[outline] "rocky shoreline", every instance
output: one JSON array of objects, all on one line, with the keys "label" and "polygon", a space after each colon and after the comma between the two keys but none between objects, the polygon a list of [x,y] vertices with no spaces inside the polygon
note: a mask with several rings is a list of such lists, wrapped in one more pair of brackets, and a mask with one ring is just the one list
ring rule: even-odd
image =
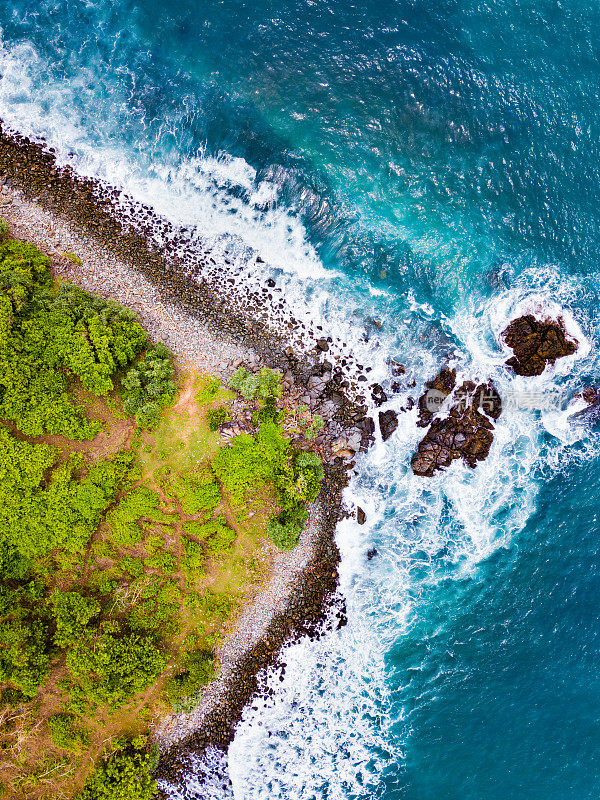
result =
[{"label": "rocky shoreline", "polygon": [[[265,365],[282,371],[284,393],[324,418],[325,428],[315,441],[326,465],[326,478],[300,542],[296,564],[285,564],[286,580],[275,574],[253,606],[262,603],[261,626],[249,624],[247,630],[231,634],[220,654],[223,668],[195,713],[168,717],[154,732],[162,753],[158,774],[161,779],[176,783],[191,752],[199,754],[208,746],[227,747],[243,709],[256,690],[259,671],[276,662],[282,645],[295,636],[318,634],[337,587],[339,554],[333,536],[342,512],[342,491],[355,454],[371,445],[376,424],[368,415],[363,391],[367,380],[348,380],[348,370],[327,360],[332,339],[319,330],[311,332],[315,346],[310,349],[293,332],[301,325],[290,315],[287,326],[266,326],[263,317],[253,315],[274,288],[269,280],[260,293],[249,291],[245,307],[235,295],[222,291],[222,284],[194,278],[175,247],[163,252],[153,242],[149,209],[131,207],[129,216],[115,199],[118,191],[78,176],[71,168],[57,166],[53,153],[42,145],[0,129],[0,216],[8,221],[15,235],[34,242],[50,256],[55,274],[97,294],[115,299],[134,310],[152,337],[166,343],[183,364],[225,378],[241,363],[251,370]],[[386,434],[394,430],[394,420],[386,418]],[[343,624],[343,609],[339,610],[336,624]],[[380,399],[383,389],[371,386]],[[167,225],[154,217],[151,225]]]}]

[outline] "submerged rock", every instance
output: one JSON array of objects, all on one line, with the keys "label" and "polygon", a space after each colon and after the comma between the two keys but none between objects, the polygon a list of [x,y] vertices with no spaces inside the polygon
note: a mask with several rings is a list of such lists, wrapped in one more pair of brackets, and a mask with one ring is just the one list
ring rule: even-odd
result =
[{"label": "submerged rock", "polygon": [[[455,403],[451,408],[447,417],[433,419],[425,436],[419,444],[416,452],[411,459],[411,466],[416,475],[430,477],[438,470],[448,467],[453,460],[461,458],[471,467],[487,457],[493,440],[493,423],[501,414],[501,400],[491,381],[485,384],[477,385],[470,381],[465,381],[454,393]],[[440,380],[447,380],[448,374]]]},{"label": "submerged rock", "polygon": [[574,354],[577,349],[578,344],[566,338],[566,332],[563,319],[540,321],[532,315],[525,315],[512,321],[502,333],[504,340],[515,354],[505,363],[512,368],[516,374],[524,376],[533,376],[542,374],[547,364],[553,364],[559,358]]}]

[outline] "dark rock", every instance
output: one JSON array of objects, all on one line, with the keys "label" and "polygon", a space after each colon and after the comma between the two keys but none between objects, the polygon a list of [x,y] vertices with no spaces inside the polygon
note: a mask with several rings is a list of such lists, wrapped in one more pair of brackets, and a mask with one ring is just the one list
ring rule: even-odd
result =
[{"label": "dark rock", "polygon": [[382,387],[378,384],[374,384],[372,388],[371,394],[376,406],[377,407],[381,406],[388,398]]},{"label": "dark rock", "polygon": [[377,551],[376,548],[370,548],[367,552],[366,557],[367,555],[367,560],[371,560],[377,555]]},{"label": "dark rock", "polygon": [[476,385],[472,382],[466,381],[454,393],[455,402],[445,419],[434,418],[411,460],[412,471],[417,475],[431,477],[436,471],[448,467],[453,460],[461,458],[471,467],[487,457],[493,440],[493,423],[501,414],[501,400],[492,383]]},{"label": "dark rock", "polygon": [[276,284],[275,282],[276,281],[271,278],[269,278],[266,282],[267,286],[270,288],[274,288]]},{"label": "dark rock", "polygon": [[382,436],[384,442],[388,440],[398,426],[398,421],[396,412],[390,409],[383,412],[379,412],[379,424]]},{"label": "dark rock", "polygon": [[357,507],[357,521],[359,525],[364,525],[366,521],[366,514],[362,508],[361,507]]},{"label": "dark rock", "polygon": [[317,340],[316,347],[322,352],[327,352],[329,349],[329,345],[326,338],[319,338],[321,339]]},{"label": "dark rock", "polygon": [[416,424],[420,427],[426,427],[435,415],[446,398],[451,393],[454,388],[456,380],[456,369],[451,369],[443,368],[437,376],[431,380],[425,383],[425,391],[419,399],[419,418]]},{"label": "dark rock", "polygon": [[506,343],[514,351],[514,356],[505,363],[518,375],[527,376],[541,375],[547,364],[554,364],[557,359],[570,355],[576,352],[578,344],[566,338],[566,332],[563,319],[538,321],[533,315],[525,315],[511,322],[502,334]]}]

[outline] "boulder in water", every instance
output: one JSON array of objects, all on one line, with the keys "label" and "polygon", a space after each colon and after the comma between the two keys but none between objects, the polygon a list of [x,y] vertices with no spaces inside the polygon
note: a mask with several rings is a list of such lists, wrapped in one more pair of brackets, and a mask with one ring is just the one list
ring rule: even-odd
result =
[{"label": "boulder in water", "polygon": [[382,436],[384,442],[388,440],[398,426],[398,421],[396,412],[390,409],[383,412],[379,412],[379,424]]},{"label": "boulder in water", "polygon": [[502,336],[509,347],[513,350],[514,356],[505,363],[512,368],[516,374],[529,377],[542,374],[547,364],[553,364],[559,358],[574,354],[577,349],[577,343],[567,339],[563,318],[556,320],[548,319],[541,321],[530,314],[518,318],[512,321],[503,332]]}]

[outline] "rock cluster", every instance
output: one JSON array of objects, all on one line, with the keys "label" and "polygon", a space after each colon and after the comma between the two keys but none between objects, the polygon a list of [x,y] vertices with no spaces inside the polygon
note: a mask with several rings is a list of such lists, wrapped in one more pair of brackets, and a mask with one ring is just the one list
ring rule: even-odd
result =
[{"label": "rock cluster", "polygon": [[518,318],[512,321],[503,332],[502,336],[507,345],[513,350],[514,355],[505,363],[512,368],[516,374],[524,376],[534,376],[542,374],[547,364],[553,364],[559,358],[574,354],[577,349],[577,343],[567,339],[563,319],[553,320],[548,319],[541,321],[529,314]]},{"label": "rock cluster", "polygon": [[448,467],[452,461],[462,458],[471,468],[488,456],[493,437],[494,422],[501,414],[501,401],[499,396],[491,382],[477,385],[470,381],[466,381],[454,392],[453,403],[447,416],[441,417],[427,404],[427,393],[448,391],[448,396],[454,387],[455,371],[443,370],[438,376],[427,384],[427,390],[418,402],[421,414],[420,425],[429,427],[411,460],[412,469],[416,475],[431,477],[437,471]]}]

